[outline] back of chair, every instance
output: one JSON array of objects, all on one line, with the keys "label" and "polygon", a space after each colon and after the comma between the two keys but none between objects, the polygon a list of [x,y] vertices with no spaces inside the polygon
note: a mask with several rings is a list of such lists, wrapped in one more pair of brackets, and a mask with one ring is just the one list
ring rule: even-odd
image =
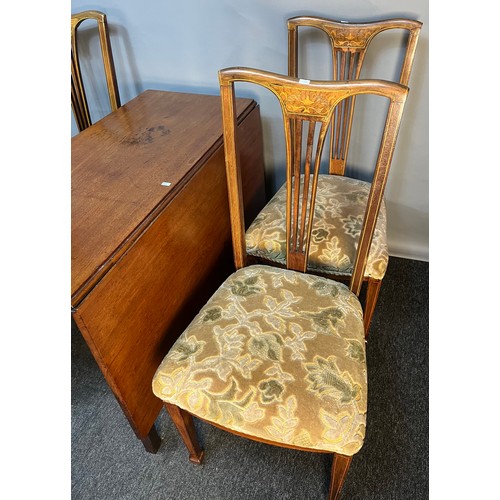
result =
[{"label": "back of chair", "polygon": [[83,130],[92,124],[82,76],[79,58],[77,38],[77,29],[84,20],[95,20],[98,27],[101,51],[109,98],[112,111],[116,110],[121,105],[112,54],[106,15],[102,12],[89,10],[72,15],[71,20],[71,94],[72,106],[75,118],[79,131]]},{"label": "back of chair", "polygon": [[234,82],[245,82],[257,84],[269,89],[278,99],[282,110],[286,148],[286,166],[287,204],[286,208],[287,252],[287,268],[305,272],[313,224],[314,209],[320,164],[326,134],[335,109],[343,100],[362,94],[371,94],[386,97],[389,101],[385,126],[360,235],[355,263],[350,285],[351,290],[358,295],[362,285],[365,266],[391,162],[408,89],[400,84],[377,80],[342,82],[305,81],[251,68],[229,68],[219,71],[222,105],[223,127],[234,256],[236,268],[245,267],[246,261],[244,218],[236,123]]},{"label": "back of chair", "polygon": [[[290,76],[298,77],[298,30],[299,26],[313,27],[321,30],[327,34],[330,40],[332,52],[333,68],[332,80],[338,81],[359,79],[366,53],[370,43],[376,35],[387,30],[396,29],[408,31],[404,58],[401,68],[399,83],[408,86],[416,48],[422,23],[416,20],[402,19],[392,19],[363,23],[350,23],[317,17],[301,16],[288,19],[288,71]],[[354,109],[355,99],[352,97],[343,101],[332,117],[331,149],[329,170],[331,174],[344,175],[349,147]]]}]

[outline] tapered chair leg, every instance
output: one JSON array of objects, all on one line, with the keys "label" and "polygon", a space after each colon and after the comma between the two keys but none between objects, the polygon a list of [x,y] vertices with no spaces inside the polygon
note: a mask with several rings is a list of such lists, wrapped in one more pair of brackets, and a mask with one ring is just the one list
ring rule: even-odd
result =
[{"label": "tapered chair leg", "polygon": [[330,487],[329,491],[328,500],[338,500],[340,497],[340,493],[347,473],[352,460],[352,456],[347,456],[336,453],[333,458],[331,473]]},{"label": "tapered chair leg", "polygon": [[366,296],[364,314],[364,323],[365,339],[367,339],[369,331],[370,326],[377,302],[382,282],[382,280],[376,280],[369,278],[368,280]]},{"label": "tapered chair leg", "polygon": [[181,436],[189,452],[189,459],[192,463],[201,464],[204,455],[204,451],[201,448],[198,442],[192,416],[189,413],[175,405],[164,403],[164,405]]}]

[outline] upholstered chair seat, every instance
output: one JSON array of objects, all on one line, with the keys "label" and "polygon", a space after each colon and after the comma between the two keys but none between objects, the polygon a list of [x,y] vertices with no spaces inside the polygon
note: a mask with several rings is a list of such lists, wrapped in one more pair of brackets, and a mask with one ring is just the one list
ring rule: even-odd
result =
[{"label": "upholstered chair seat", "polygon": [[[252,68],[236,67],[219,70],[228,193],[235,272],[224,281],[174,344],[158,367],[152,382],[153,392],[164,404],[187,448],[190,461],[200,465],[205,454],[197,439],[193,416],[238,435],[273,445],[333,454],[328,500],[339,500],[342,486],[353,457],[362,447],[365,436],[367,401],[367,376],[365,342],[366,308],[362,308],[359,298],[365,275],[364,271],[376,226],[408,88],[399,84],[377,80],[329,82],[303,80]],[[287,171],[286,200],[279,203],[285,210],[287,249],[286,267],[249,262],[247,251],[239,142],[244,134],[238,134],[234,85],[237,81],[259,85],[274,93],[282,109]],[[341,200],[331,204],[330,181],[321,181],[322,188],[317,189],[323,148],[335,111],[342,102],[368,93],[388,100],[385,123],[370,189],[350,180],[342,182],[349,187]],[[319,246],[327,226],[321,222],[325,217],[314,218],[316,210],[335,214],[347,233],[360,233],[348,287],[339,281],[306,272],[311,249]],[[355,215],[343,216],[340,207],[344,200],[352,205],[365,200],[366,208]]]},{"label": "upholstered chair seat", "polygon": [[[308,271],[323,273],[339,276],[350,276],[353,270],[357,247],[371,183],[336,175],[319,175],[314,214],[314,227],[309,252]],[[245,235],[247,254],[286,266],[286,185],[283,185],[264,208],[250,226]],[[380,280],[384,277],[388,262],[388,252],[386,232],[386,206],[382,202],[368,257],[365,273],[365,277]]]},{"label": "upholstered chair seat", "polygon": [[346,285],[321,277],[263,265],[255,265],[239,269],[224,282],[176,342],[157,370],[153,380],[153,391],[163,401],[177,406],[209,422],[240,434],[263,440],[306,449],[326,451],[351,456],[361,448],[364,439],[367,403],[367,377],[362,309],[357,297]]}]

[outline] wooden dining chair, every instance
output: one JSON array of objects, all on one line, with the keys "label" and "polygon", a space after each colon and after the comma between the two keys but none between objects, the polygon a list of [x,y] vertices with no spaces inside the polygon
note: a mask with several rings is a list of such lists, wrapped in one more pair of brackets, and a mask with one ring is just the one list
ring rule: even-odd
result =
[{"label": "wooden dining chair", "polygon": [[[353,455],[361,449],[365,435],[367,404],[367,375],[362,307],[358,299],[369,249],[394,149],[408,89],[400,84],[378,80],[342,82],[301,81],[296,78],[249,68],[230,68],[219,71],[223,113],[223,128],[233,247],[236,271],[226,279],[178,339],[161,363],[153,379],[153,393],[163,401],[187,448],[191,462],[202,463],[203,451],[197,441],[192,415],[234,434],[277,446],[334,454],[329,499],[337,499]],[[346,98],[370,93],[388,101],[384,133],[369,194],[364,200],[365,210],[354,268],[349,285],[304,272],[316,229],[315,206],[325,203],[318,196],[319,167],[327,130],[336,106]],[[246,139],[237,135],[234,82],[260,85],[274,94],[281,105],[286,146],[287,170],[286,197],[287,269],[259,264],[247,265],[241,175],[239,161],[239,142]]]},{"label": "wooden dining chair", "polygon": [[[328,205],[317,217],[323,217],[323,222],[318,227],[315,237],[315,244],[311,246],[308,271],[341,279],[349,277],[353,270],[356,245],[359,232],[352,227],[362,214],[363,200],[367,195],[370,187],[368,182],[344,177],[348,153],[354,113],[355,97],[351,96],[341,102],[332,115],[330,134],[329,174],[333,177],[321,176],[318,183],[319,197],[329,200]],[[359,79],[361,71],[370,42],[379,34],[388,30],[399,30],[407,33],[399,78],[399,84],[408,85],[422,22],[408,19],[393,19],[363,23],[349,23],[317,17],[301,16],[288,19],[288,74],[298,78],[299,74],[299,27],[316,28],[327,34],[331,45],[332,69],[331,80],[336,81]],[[285,208],[286,190],[283,186],[275,195],[273,201],[249,229],[246,237],[248,253],[262,262],[284,265],[286,257],[285,244]],[[367,336],[388,262],[386,209],[383,201],[368,259],[364,278],[367,283],[365,302],[365,336]]]},{"label": "wooden dining chair", "polygon": [[111,111],[118,109],[121,106],[110,41],[109,32],[106,15],[101,12],[93,10],[89,10],[71,15],[71,99],[72,107],[76,123],[79,131],[84,130],[92,124],[91,114],[90,113],[82,75],[79,57],[77,30],[82,23],[87,20],[93,20],[97,22],[102,57]]}]

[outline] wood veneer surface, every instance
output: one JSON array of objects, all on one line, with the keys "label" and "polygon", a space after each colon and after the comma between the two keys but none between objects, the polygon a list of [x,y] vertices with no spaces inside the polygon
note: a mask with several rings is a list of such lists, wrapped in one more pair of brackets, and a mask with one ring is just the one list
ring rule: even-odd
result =
[{"label": "wood veneer surface", "polygon": [[[155,370],[170,347],[210,296],[234,268],[232,253],[228,200],[221,127],[211,120],[221,105],[218,97],[148,91],[83,132],[93,132],[87,140],[80,140],[73,152],[73,229],[72,295],[73,316],[92,353],[136,434],[150,451],[156,451],[156,446],[151,445],[151,432],[162,403],[152,392],[151,383]],[[254,101],[245,99],[238,102],[238,132],[242,138],[241,156],[244,199],[250,222],[265,204],[262,135],[259,108]],[[119,146],[139,134],[143,139],[130,148]],[[160,185],[166,171],[172,189]],[[183,113],[194,103],[193,116],[186,118]],[[95,191],[89,188],[94,174],[98,179]],[[100,134],[106,135],[101,145]],[[186,141],[176,145],[186,135]]]},{"label": "wood veneer surface", "polygon": [[[148,90],[72,139],[72,306],[76,306],[102,276],[193,174],[198,166],[222,144],[221,111],[220,97]],[[242,120],[255,104],[251,99],[239,99],[236,110]],[[169,182],[171,186],[163,186],[162,182]]]}]

